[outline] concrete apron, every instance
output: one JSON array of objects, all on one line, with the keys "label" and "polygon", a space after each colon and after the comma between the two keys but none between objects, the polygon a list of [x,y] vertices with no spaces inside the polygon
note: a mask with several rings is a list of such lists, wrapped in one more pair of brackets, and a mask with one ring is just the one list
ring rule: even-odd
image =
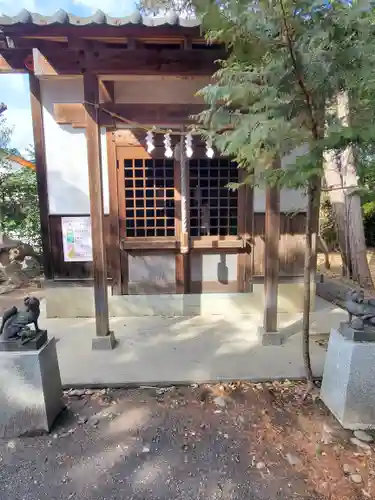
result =
[{"label": "concrete apron", "polygon": [[[47,329],[50,337],[56,337],[61,378],[64,387],[110,387],[199,383],[222,380],[226,381],[240,379],[255,381],[289,378],[298,379],[304,376],[303,362],[301,352],[301,333],[302,313],[288,314],[279,313],[279,330],[285,337],[284,345],[263,347],[258,331],[263,321],[263,314],[228,314],[224,308],[220,314],[202,316],[165,316],[111,317],[110,326],[114,332],[119,345],[113,350],[98,351],[92,350],[92,340],[95,336],[95,318],[64,318],[54,319],[46,318],[46,303],[42,301],[41,327]],[[317,297],[316,310],[311,316],[311,334],[329,333],[331,327],[340,324],[346,316],[344,311]],[[312,341],[311,351],[314,373],[317,377],[322,375],[325,356],[325,350]]]}]

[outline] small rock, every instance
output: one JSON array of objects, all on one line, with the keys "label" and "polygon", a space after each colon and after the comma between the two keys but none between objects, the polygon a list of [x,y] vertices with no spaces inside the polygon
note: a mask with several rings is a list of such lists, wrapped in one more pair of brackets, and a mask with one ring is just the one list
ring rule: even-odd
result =
[{"label": "small rock", "polygon": [[354,445],[355,445],[365,450],[371,450],[371,447],[366,443],[362,441],[357,438],[350,438],[350,442]]},{"label": "small rock", "polygon": [[69,432],[63,432],[65,433],[61,433],[59,436],[60,438],[64,438],[69,436],[72,434]]},{"label": "small rock", "polygon": [[355,468],[348,464],[343,464],[343,471],[345,475],[350,475],[355,473]]},{"label": "small rock", "polygon": [[289,453],[287,455],[286,453],[286,458],[289,464],[293,466],[298,466],[302,465],[302,462],[299,457],[293,454]]},{"label": "small rock", "polygon": [[217,396],[219,397],[215,397],[213,401],[216,405],[222,408],[225,408],[226,406],[226,400],[221,396]]},{"label": "small rock", "polygon": [[149,453],[150,451],[150,447],[148,446],[143,446],[142,451],[142,453]]},{"label": "small rock", "polygon": [[99,395],[105,395],[107,391],[106,389],[103,389],[99,391]]},{"label": "small rock", "polygon": [[350,477],[351,481],[356,484],[361,484],[362,482],[362,478],[360,474],[351,474]]},{"label": "small rock", "polygon": [[73,389],[68,393],[69,397],[75,397],[79,398],[83,396],[85,394],[85,390],[77,389]]},{"label": "small rock", "polygon": [[221,414],[222,412],[222,410],[216,410],[212,413],[217,414]]},{"label": "small rock", "polygon": [[7,445],[7,448],[11,449],[15,449],[16,447],[16,445],[14,441],[9,441]]},{"label": "small rock", "polygon": [[373,437],[364,431],[360,430],[358,430],[354,431],[354,433],[355,438],[356,438],[363,442],[368,443],[372,443],[373,441]]},{"label": "small rock", "polygon": [[83,425],[87,423],[88,419],[87,417],[79,417],[78,419],[78,423],[79,425]]},{"label": "small rock", "polygon": [[259,470],[264,469],[266,467],[264,462],[259,462],[256,464],[256,468]]}]

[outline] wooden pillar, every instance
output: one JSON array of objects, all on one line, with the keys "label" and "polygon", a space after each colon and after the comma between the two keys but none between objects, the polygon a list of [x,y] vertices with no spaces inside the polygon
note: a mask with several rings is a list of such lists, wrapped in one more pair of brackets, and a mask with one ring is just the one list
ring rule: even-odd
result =
[{"label": "wooden pillar", "polygon": [[37,186],[39,201],[40,216],[44,274],[46,279],[53,279],[53,267],[49,220],[49,209],[46,165],[45,142],[40,83],[38,78],[34,74],[30,73],[29,77],[30,91],[30,96],[35,152]]},{"label": "wooden pillar", "polygon": [[109,329],[109,317],[107,283],[107,271],[106,250],[104,234],[104,216],[101,153],[99,114],[99,96],[98,78],[88,72],[83,75],[86,124],[86,133],[89,181],[90,209],[92,232],[94,287],[96,330],[97,339],[93,339],[93,348],[97,349],[106,348],[113,348],[115,344],[114,336]]},{"label": "wooden pillar", "polygon": [[[240,185],[238,192],[238,234],[242,239],[244,246],[238,255],[237,264],[237,288],[239,293],[251,292],[252,270],[251,240],[253,236],[253,190],[251,186],[247,184]],[[245,181],[247,174],[244,169],[239,169],[239,182],[242,183]]]},{"label": "wooden pillar", "polygon": [[175,183],[176,219],[175,227],[177,236],[180,244],[180,252],[176,257],[176,287],[177,293],[189,293],[190,289],[190,256],[189,233],[188,187],[189,180],[188,171],[188,162],[184,150],[184,136],[181,136],[180,142],[176,148],[175,153]]},{"label": "wooden pillar", "polygon": [[[279,250],[280,228],[280,191],[278,187],[266,186],[266,193],[265,230],[265,297],[264,320],[263,330],[265,334],[277,332],[277,304],[278,286],[279,264]],[[280,168],[280,159],[276,158],[271,168],[276,169]]]},{"label": "wooden pillar", "polygon": [[118,184],[117,175],[117,166],[116,149],[113,131],[106,131],[107,152],[108,162],[108,171],[109,189],[110,197],[109,201],[110,207],[109,226],[110,230],[109,241],[109,258],[112,283],[112,295],[122,295],[122,280],[121,257],[119,222]]}]

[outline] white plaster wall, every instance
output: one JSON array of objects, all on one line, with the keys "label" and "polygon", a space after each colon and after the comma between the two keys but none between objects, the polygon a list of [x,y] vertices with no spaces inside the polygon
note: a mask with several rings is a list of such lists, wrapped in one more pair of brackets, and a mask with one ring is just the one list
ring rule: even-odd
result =
[{"label": "white plaster wall", "polygon": [[[307,207],[307,198],[304,192],[305,191],[283,188],[280,193],[280,211],[283,212],[306,211]],[[287,168],[295,162],[296,158],[305,155],[308,150],[306,145],[297,148],[290,154],[282,158],[282,168]],[[254,188],[254,212],[265,212],[265,190],[261,188]]]},{"label": "white plaster wall", "polygon": [[[49,203],[49,213],[59,215],[81,215],[90,213],[89,198],[87,148],[84,129],[75,129],[69,125],[60,125],[55,122],[53,112],[53,104],[58,103],[81,103],[83,99],[83,82],[81,78],[71,78],[67,79],[50,79],[41,81],[41,89],[46,149],[47,179]],[[109,214],[108,167],[106,145],[105,129],[101,130],[101,135],[103,182],[104,212]]]}]

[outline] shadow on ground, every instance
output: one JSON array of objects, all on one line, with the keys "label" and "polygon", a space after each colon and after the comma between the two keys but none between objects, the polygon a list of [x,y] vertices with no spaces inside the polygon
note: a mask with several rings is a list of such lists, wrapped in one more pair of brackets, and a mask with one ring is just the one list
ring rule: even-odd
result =
[{"label": "shadow on ground", "polygon": [[[264,384],[252,385],[243,383],[222,388],[183,387],[168,389],[110,390],[74,392],[65,397],[68,409],[61,415],[50,436],[18,439],[0,442],[2,500],[81,499],[104,500],[140,499],[270,500],[282,499],[337,500],[361,499],[361,489],[366,488],[370,457],[356,455],[347,443],[347,437],[318,402],[301,403],[302,384]],[[363,484],[356,486],[342,473],[343,462],[362,472]]]}]

